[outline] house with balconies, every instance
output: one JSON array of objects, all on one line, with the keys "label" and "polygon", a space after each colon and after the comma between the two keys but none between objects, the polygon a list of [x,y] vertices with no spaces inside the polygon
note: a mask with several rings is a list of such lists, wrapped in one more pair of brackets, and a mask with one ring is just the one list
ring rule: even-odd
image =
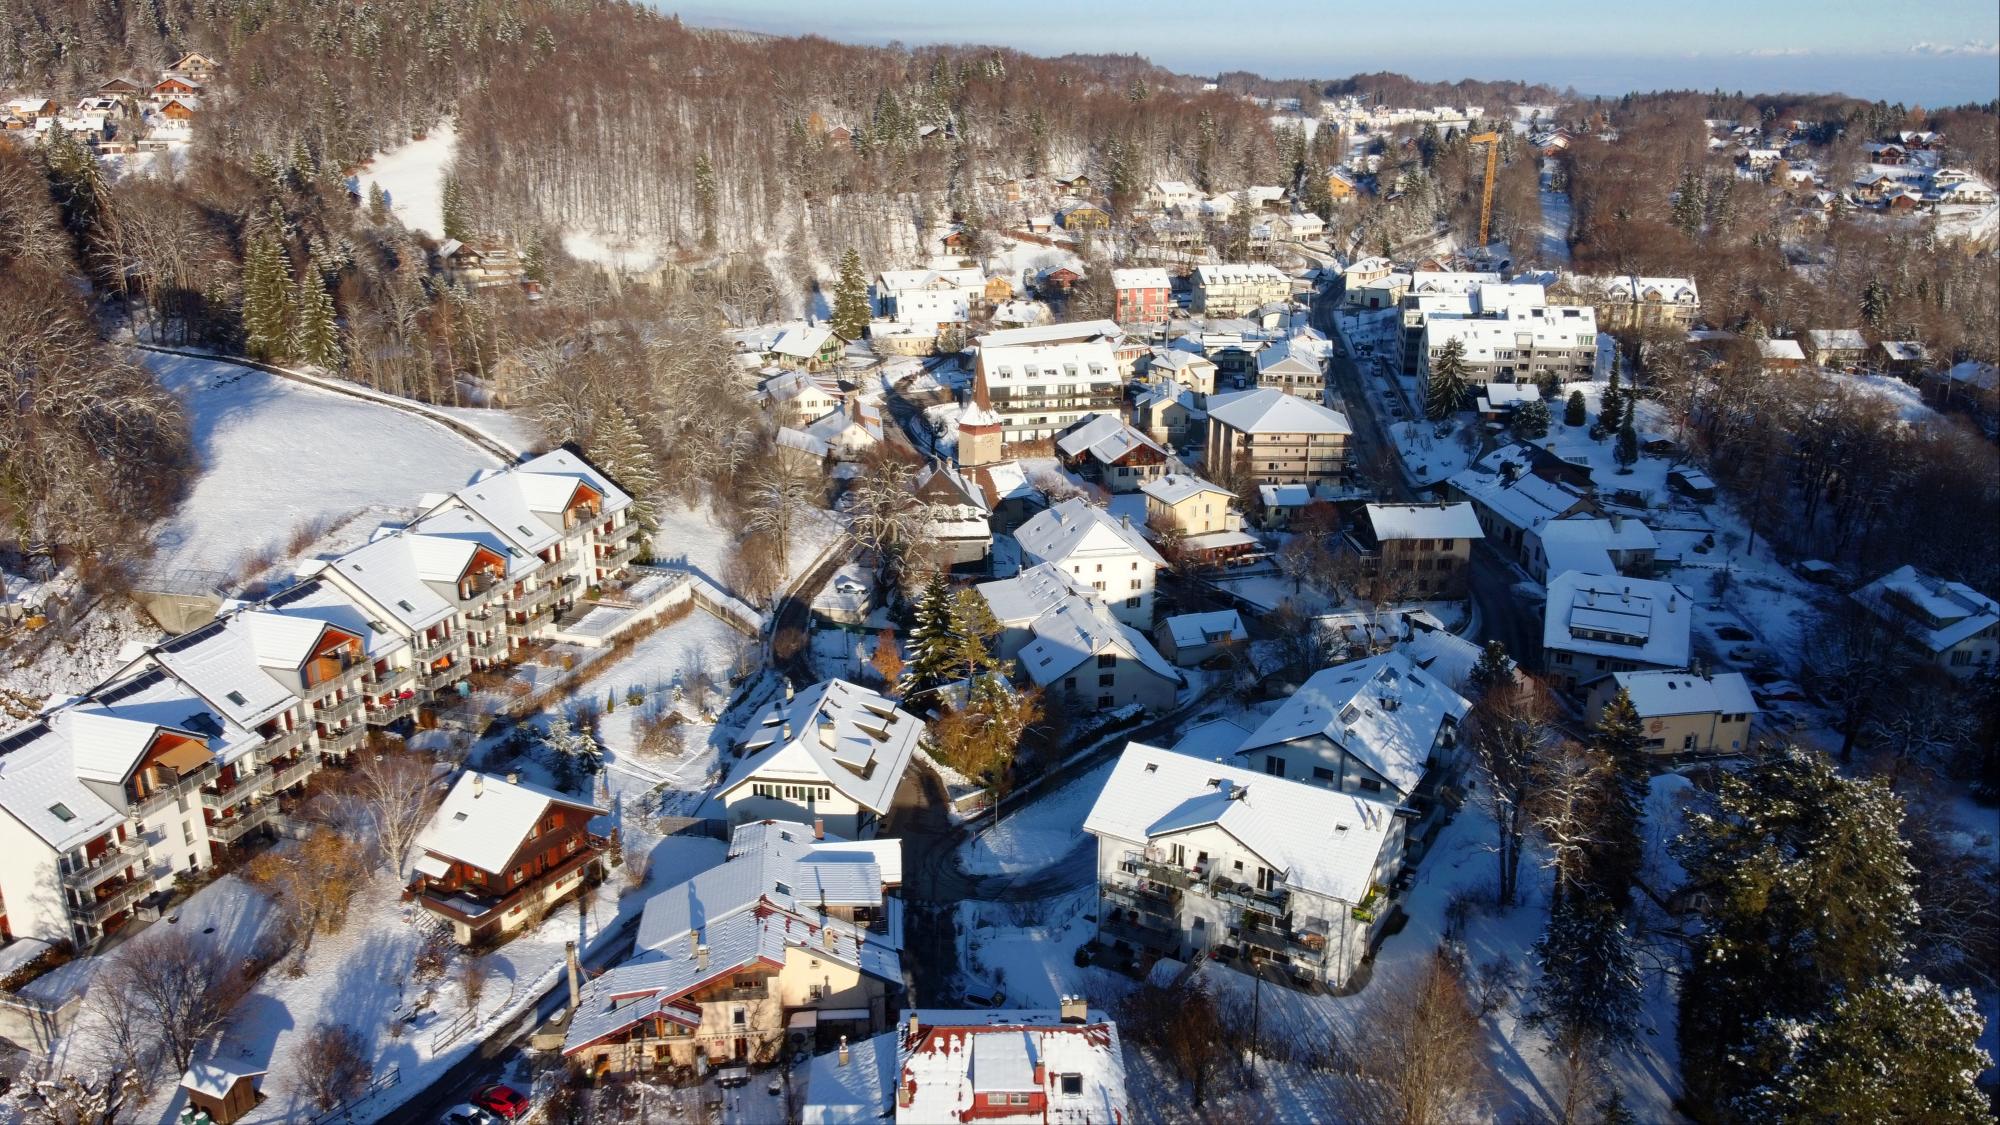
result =
[{"label": "house with balconies", "polygon": [[814,823],[847,839],[874,838],[925,729],[925,723],[882,694],[841,679],[831,679],[794,694],[788,685],[785,698],[768,705],[749,725],[736,751],[737,763],[716,795],[732,825],[765,818]]},{"label": "house with balconies", "polygon": [[1332,989],[1345,985],[1374,941],[1400,861],[1403,823],[1394,804],[1136,743],[1127,745],[1083,825],[1098,844],[1098,942],[1112,957],[1144,967],[1163,956],[1185,961],[1204,955],[1259,969],[1267,979]]},{"label": "house with balconies", "polygon": [[1143,631],[1154,624],[1154,597],[1157,572],[1166,562],[1127,517],[1115,516],[1075,496],[1029,518],[1014,532],[1025,565],[1051,563],[1096,592],[1119,621]]},{"label": "house with balconies", "polygon": [[563,1054],[594,1074],[693,1073],[698,1064],[769,1062],[792,1040],[794,1050],[850,1036],[857,1040],[887,1028],[901,988],[902,912],[893,892],[903,878],[900,840],[848,841],[826,834],[822,825],[759,819],[735,827],[725,861],[651,898],[643,911],[631,960],[607,970],[582,988],[564,1035]]},{"label": "house with balconies", "polygon": [[[544,584],[553,586],[554,605],[564,609],[574,604],[583,588],[618,580],[641,551],[643,527],[633,517],[632,498],[586,460],[567,449],[557,449],[511,467],[486,473],[442,500],[431,513],[462,506],[482,518],[510,547],[542,562],[543,568],[527,591]],[[524,636],[545,636],[552,627],[531,622],[521,631]],[[518,588],[508,595],[510,611],[525,591]]]},{"label": "house with balconies", "polygon": [[611,843],[588,828],[591,820],[609,811],[545,787],[468,770],[461,774],[416,842],[416,857],[407,894],[426,911],[448,922],[457,941],[467,945],[501,940],[603,875],[602,856]]}]

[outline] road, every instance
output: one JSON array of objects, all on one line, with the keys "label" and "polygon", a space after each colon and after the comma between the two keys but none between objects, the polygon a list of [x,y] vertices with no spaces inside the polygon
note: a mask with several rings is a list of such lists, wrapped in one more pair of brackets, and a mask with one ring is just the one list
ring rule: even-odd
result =
[{"label": "road", "polygon": [[1347,416],[1353,428],[1349,464],[1367,469],[1385,499],[1408,501],[1418,498],[1404,479],[1393,443],[1376,412],[1370,407],[1363,376],[1353,357],[1349,355],[1333,325],[1332,310],[1335,301],[1324,289],[1314,295],[1313,323],[1332,341],[1330,364],[1334,387],[1340,400],[1337,405]]}]

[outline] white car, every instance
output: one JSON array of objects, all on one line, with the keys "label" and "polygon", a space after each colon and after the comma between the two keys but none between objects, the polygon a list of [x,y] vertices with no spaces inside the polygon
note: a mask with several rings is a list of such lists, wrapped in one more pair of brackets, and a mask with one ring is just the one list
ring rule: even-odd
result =
[{"label": "white car", "polygon": [[440,1125],[500,1125],[499,1119],[489,1112],[468,1103],[457,1106],[445,1112],[440,1121]]}]

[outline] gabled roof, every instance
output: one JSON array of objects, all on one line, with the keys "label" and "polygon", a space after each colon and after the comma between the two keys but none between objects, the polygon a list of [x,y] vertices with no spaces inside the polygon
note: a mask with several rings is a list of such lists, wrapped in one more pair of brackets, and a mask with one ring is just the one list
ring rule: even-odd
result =
[{"label": "gabled roof", "polygon": [[1239,614],[1234,610],[1215,611],[1181,614],[1165,618],[1160,625],[1173,639],[1177,648],[1199,647],[1221,637],[1240,642],[1248,638]]},{"label": "gabled roof", "polygon": [[2000,623],[2000,603],[1963,583],[1942,580],[1918,571],[1914,566],[1904,566],[1854,591],[1853,598],[1876,615],[1899,625],[1916,641],[1934,653],[1945,651],[1984,629]]},{"label": "gabled roof", "polygon": [[1246,739],[1237,754],[1322,736],[1362,762],[1405,796],[1415,790],[1427,770],[1427,763],[1442,731],[1462,719],[1471,705],[1447,684],[1416,667],[1407,655],[1391,652],[1319,671]]},{"label": "gabled roof", "polygon": [[1214,396],[1209,399],[1208,413],[1211,418],[1244,433],[1352,434],[1352,427],[1343,414],[1276,388],[1261,388]]},{"label": "gabled roof", "polygon": [[1205,494],[1218,495],[1233,503],[1235,499],[1235,494],[1204,479],[1185,473],[1170,473],[1142,484],[1140,492],[1170,506],[1177,505],[1189,499]]},{"label": "gabled roof", "polygon": [[1719,673],[1703,676],[1677,671],[1637,671],[1613,673],[1615,683],[1626,691],[1641,718],[1714,713],[1754,713],[1759,710],[1747,681],[1741,673]]},{"label": "gabled roof", "polygon": [[743,744],[748,756],[738,764],[717,794],[724,795],[758,777],[827,783],[864,808],[885,814],[926,724],[879,693],[841,679],[830,679],[766,707],[747,729]]},{"label": "gabled roof", "polygon": [[1159,444],[1126,423],[1117,414],[1094,414],[1075,424],[1056,439],[1056,446],[1065,456],[1074,457],[1086,455],[1103,464],[1113,464],[1135,450],[1149,449],[1164,458],[1168,455]]},{"label": "gabled roof", "polygon": [[255,1069],[241,1064],[217,1060],[193,1062],[178,1084],[181,1088],[219,1100],[226,1097],[236,1083],[246,1078],[256,1078],[269,1072],[264,1069]]},{"label": "gabled roof", "polygon": [[1015,536],[1025,556],[1035,562],[1062,562],[1072,557],[1130,553],[1157,566],[1164,565],[1164,561],[1136,528],[1076,496],[1031,517],[1016,530]]},{"label": "gabled roof", "polygon": [[1135,742],[1127,745],[1083,824],[1085,832],[1142,845],[1192,828],[1217,826],[1281,874],[1284,886],[1351,904],[1364,899],[1396,814],[1393,805],[1338,791],[1272,776],[1237,765],[1207,761]]},{"label": "gabled roof", "polygon": [[1671,583],[1570,571],[1548,579],[1543,647],[1668,668],[1685,667],[1690,651],[1692,599],[1688,592]]},{"label": "gabled roof", "polygon": [[[888,839],[856,843],[833,838],[815,839],[811,825],[765,819],[740,825],[733,831],[726,860],[647,900],[635,942],[638,950],[670,950],[718,920],[762,903],[803,916],[823,906],[883,907],[885,886],[901,881],[901,840]],[[883,939],[900,946],[900,935],[890,934]]]},{"label": "gabled roof", "polygon": [[964,476],[955,466],[940,462],[926,466],[913,481],[912,490],[917,497],[935,503],[971,507],[985,511],[988,507],[987,498],[978,486]]},{"label": "gabled roof", "polygon": [[555,805],[595,816],[604,815],[609,810],[547,788],[468,770],[461,774],[431,820],[415,842],[419,849],[499,875],[525,839]]},{"label": "gabled roof", "polygon": [[815,357],[833,341],[834,334],[832,328],[825,326],[793,326],[785,329],[772,344],[769,353],[800,359],[809,359]]},{"label": "gabled roof", "polygon": [[1377,541],[1387,541],[1432,538],[1455,539],[1482,539],[1484,535],[1470,503],[1433,503],[1429,504],[1368,504],[1365,509]]}]

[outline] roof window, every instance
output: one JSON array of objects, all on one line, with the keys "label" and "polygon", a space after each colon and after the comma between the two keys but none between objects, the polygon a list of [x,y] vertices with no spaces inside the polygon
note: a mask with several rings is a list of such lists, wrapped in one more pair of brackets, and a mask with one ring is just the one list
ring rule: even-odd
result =
[{"label": "roof window", "polygon": [[48,811],[60,821],[67,822],[75,819],[76,815],[66,804],[59,802],[50,806]]}]

